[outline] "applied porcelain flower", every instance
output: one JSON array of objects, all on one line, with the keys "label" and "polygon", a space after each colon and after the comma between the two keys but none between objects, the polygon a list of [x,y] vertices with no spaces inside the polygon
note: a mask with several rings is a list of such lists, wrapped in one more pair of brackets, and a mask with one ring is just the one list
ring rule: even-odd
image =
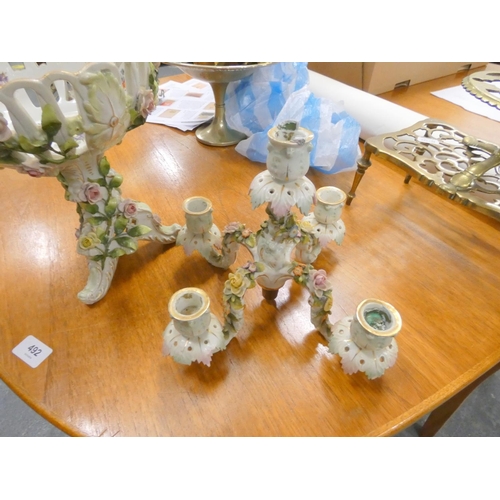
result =
[{"label": "applied porcelain flower", "polygon": [[311,274],[311,278],[316,289],[324,291],[331,288],[331,286],[329,282],[328,281],[326,272],[322,269],[318,270],[316,270]]},{"label": "applied porcelain flower", "polygon": [[83,202],[87,202],[91,204],[94,204],[98,202],[103,199],[103,197],[100,186],[96,183],[90,182],[85,182],[81,187],[78,196],[78,200]]},{"label": "applied porcelain flower", "polygon": [[41,164],[38,159],[34,156],[30,155],[25,155],[20,166],[16,166],[16,170],[21,173],[26,173],[32,177],[38,178],[44,176],[48,168],[48,165]]},{"label": "applied porcelain flower", "polygon": [[314,234],[317,238],[321,247],[326,247],[330,241],[334,241],[339,245],[341,245],[345,235],[345,223],[340,219],[330,224],[325,224],[318,221],[313,212],[303,219],[302,224],[308,224],[311,228],[310,232]]},{"label": "applied porcelain flower", "polygon": [[[125,217],[130,218],[135,216],[137,212],[137,204],[129,199],[126,199],[119,203],[118,207]],[[158,221],[158,223],[161,224],[161,220]]]},{"label": "applied porcelain flower", "polygon": [[248,270],[250,273],[254,273],[257,271],[257,267],[256,264],[250,261],[248,261],[247,264],[244,265],[243,268]]},{"label": "applied porcelain flower", "polygon": [[236,273],[230,273],[228,277],[227,284],[224,293],[230,293],[239,297],[242,297],[244,293],[251,283],[250,279],[247,277],[245,271],[241,269],[237,269]]},{"label": "applied porcelain flower", "polygon": [[240,230],[240,229],[242,225],[238,222],[231,222],[225,227],[223,231],[224,233],[228,233],[230,234]]},{"label": "applied porcelain flower", "polygon": [[102,72],[81,79],[88,88],[88,99],[83,105],[91,124],[84,127],[88,146],[92,149],[104,150],[120,142],[125,134],[130,123],[130,115],[127,106],[127,97],[123,88],[114,76],[110,73]]},{"label": "applied porcelain flower", "polygon": [[311,233],[313,230],[314,229],[311,223],[306,220],[302,219],[304,220],[299,221],[298,224],[301,230],[305,232]]},{"label": "applied porcelain flower", "polygon": [[141,88],[138,93],[137,98],[137,103],[136,110],[146,119],[147,117],[156,107],[154,94],[152,89],[146,89],[142,87]]},{"label": "applied porcelain flower", "polygon": [[85,235],[81,235],[79,238],[78,243],[79,247],[83,250],[89,250],[96,247],[97,245],[101,243],[95,232],[90,232]]}]

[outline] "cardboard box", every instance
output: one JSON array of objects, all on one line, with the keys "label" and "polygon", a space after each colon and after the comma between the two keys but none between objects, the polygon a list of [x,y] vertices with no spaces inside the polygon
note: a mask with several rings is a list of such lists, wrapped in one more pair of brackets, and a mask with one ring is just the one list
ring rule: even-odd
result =
[{"label": "cardboard box", "polygon": [[346,84],[376,95],[392,90],[399,87],[412,85],[426,81],[485,66],[486,62],[477,62],[471,63],[461,62],[353,62],[309,62],[308,67],[312,70]]}]

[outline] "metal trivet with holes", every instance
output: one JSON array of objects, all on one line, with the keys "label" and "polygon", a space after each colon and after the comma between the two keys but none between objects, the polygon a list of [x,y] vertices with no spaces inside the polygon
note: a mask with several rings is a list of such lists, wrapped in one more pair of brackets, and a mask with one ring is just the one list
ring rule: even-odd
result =
[{"label": "metal trivet with holes", "polygon": [[474,73],[465,77],[462,82],[462,86],[470,93],[481,100],[499,109],[500,109],[500,72],[496,71],[485,71]]},{"label": "metal trivet with holes", "polygon": [[[405,179],[405,183],[409,182],[412,176],[441,192],[446,193],[449,198],[485,214],[500,219],[500,146],[470,137],[453,126],[439,120],[427,119],[401,130],[366,139],[364,156],[358,162],[358,167],[351,191],[348,196],[350,202],[354,198],[356,189],[364,173],[371,164],[370,159],[371,154],[375,154],[401,167],[409,174]],[[465,177],[470,185],[465,187],[457,182]]]}]

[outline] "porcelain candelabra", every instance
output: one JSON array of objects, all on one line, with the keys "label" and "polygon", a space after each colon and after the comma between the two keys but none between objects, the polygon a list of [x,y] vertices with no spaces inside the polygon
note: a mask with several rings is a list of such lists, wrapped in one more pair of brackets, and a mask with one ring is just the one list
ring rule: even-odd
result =
[{"label": "porcelain candelabra", "polygon": [[66,199],[76,203],[81,225],[77,231],[77,251],[88,259],[89,275],[87,284],[77,297],[86,304],[95,303],[105,295],[111,283],[119,257],[137,251],[139,239],[152,239],[167,243],[174,242],[181,225],[165,226],[145,203],[122,197],[121,191],[122,177],[112,169],[104,154],[107,149],[121,142],[126,132],[145,123],[146,117],[154,108],[157,97],[156,68],[150,63],[92,63],[83,65],[79,63],[26,63],[21,71],[15,71],[8,65],[0,69],[0,163],[35,178],[46,176],[56,177],[64,187]]},{"label": "porcelain candelabra", "polygon": [[[186,225],[178,233],[177,244],[182,245],[188,255],[194,250],[198,250],[208,262],[217,267],[227,268],[235,262],[239,245],[245,246],[252,256],[252,260],[229,275],[223,291],[224,313],[224,322],[222,327],[225,343],[214,345],[212,354],[224,348],[242,327],[246,291],[258,284],[262,287],[264,296],[269,300],[276,297],[279,290],[290,278],[310,291],[311,319],[315,327],[329,340],[331,333],[331,325],[328,318],[332,305],[332,290],[325,271],[315,269],[312,265],[324,245],[333,239],[340,245],[346,229],[340,218],[346,195],[336,187],[325,187],[316,191],[311,181],[305,177],[309,167],[309,155],[312,148],[313,134],[293,121],[287,121],[271,129],[268,134],[269,139],[267,169],[256,176],[250,186],[250,195],[253,209],[267,202],[267,217],[256,234],[239,222],[231,222],[221,233],[212,221],[212,208],[210,200],[202,197],[189,198],[185,202]],[[200,360],[197,350],[193,348],[193,340],[186,335],[181,343],[176,344],[175,359],[185,364]],[[165,341],[164,346],[165,352],[173,354],[171,333],[168,327],[164,334]],[[209,348],[204,350],[202,362],[210,364]],[[301,219],[291,210],[296,206],[305,217]],[[314,212],[308,213],[315,201],[316,205]],[[172,317],[173,306],[171,301],[169,308]],[[179,353],[180,345],[187,346]]]}]

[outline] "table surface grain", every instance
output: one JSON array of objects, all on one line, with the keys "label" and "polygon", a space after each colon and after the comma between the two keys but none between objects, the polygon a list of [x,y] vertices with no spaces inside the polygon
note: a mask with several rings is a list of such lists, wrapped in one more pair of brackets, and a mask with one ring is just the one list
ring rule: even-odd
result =
[{"label": "table surface grain", "polygon": [[[326,340],[311,325],[306,291],[289,282],[281,289],[275,303],[265,301],[258,286],[248,292],[244,327],[225,351],[215,354],[210,368],[200,364],[181,365],[162,355],[162,333],[169,321],[167,305],[172,293],[187,286],[201,287],[210,295],[212,312],[222,319],[222,289],[228,273],[249,258],[243,248],[231,270],[214,269],[197,253],[187,257],[181,247],[143,241],[135,254],[121,258],[111,288],[104,299],[89,307],[75,297],[87,280],[86,259],[76,253],[75,229],[79,221],[74,205],[65,201],[63,190],[54,178],[33,179],[6,168],[0,173],[2,192],[0,199],[0,377],[24,400],[47,419],[71,435],[98,436],[363,436],[392,435],[428,413],[500,361],[500,263],[498,256],[500,223],[449,201],[414,181],[405,186],[403,171],[374,157],[373,164],[361,183],[354,203],[342,212],[347,234],[341,247],[332,242],[314,264],[326,270],[333,285],[332,323],[353,312],[359,302],[372,296],[392,303],[403,316],[397,364],[382,377],[371,382],[363,374],[347,375],[341,369],[339,357],[328,353]],[[237,219],[256,231],[265,216],[263,207],[252,211],[248,194],[249,182],[266,167],[240,156],[233,147],[215,148],[198,144],[192,132],[183,132],[160,125],[147,124],[128,133],[122,143],[106,153],[112,167],[124,175],[123,196],[148,203],[165,224],[184,223],[182,200],[195,195],[207,196],[213,203],[215,222],[220,229]],[[472,114],[429,94],[429,83],[381,96],[456,125],[473,123],[469,132],[485,139],[500,138],[500,124]],[[10,351],[30,333],[51,347],[54,353],[37,368],[30,368]],[[329,176],[311,169],[308,176],[317,188],[333,184],[348,192],[354,172]],[[460,84],[460,76],[433,81],[434,89]]]}]

